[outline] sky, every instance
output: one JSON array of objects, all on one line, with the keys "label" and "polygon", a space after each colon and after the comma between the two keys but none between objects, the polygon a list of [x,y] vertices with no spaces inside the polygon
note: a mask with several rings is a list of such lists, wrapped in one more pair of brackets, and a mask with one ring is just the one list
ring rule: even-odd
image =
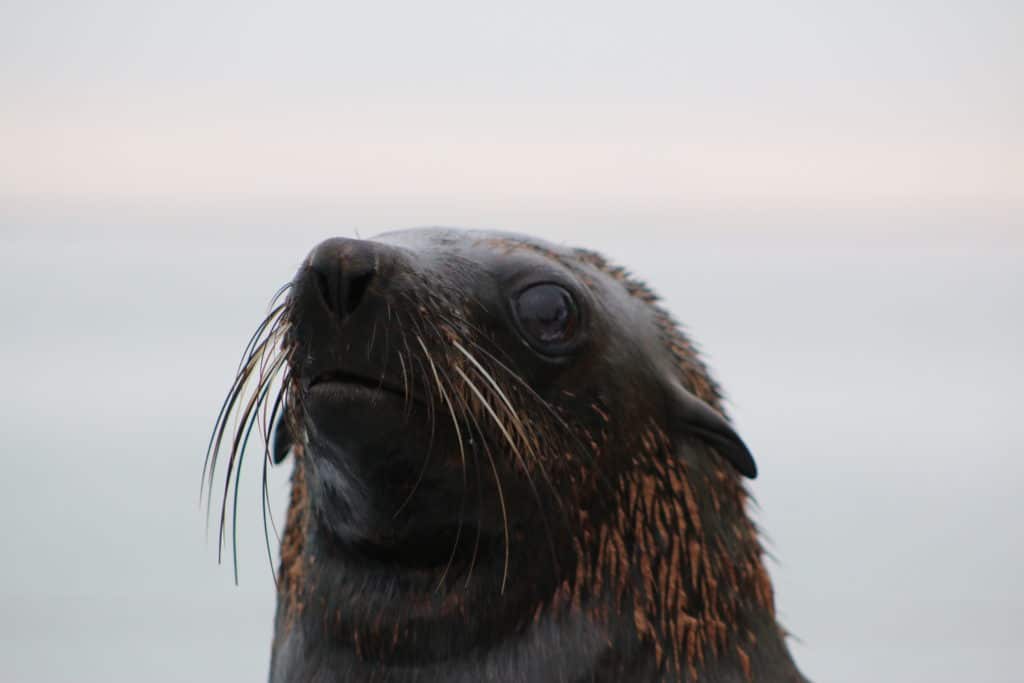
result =
[{"label": "sky", "polygon": [[879,211],[976,217],[1019,228],[1024,198],[1024,54],[1024,6],[1017,2],[553,3],[251,3],[5,2],[0,9],[0,150],[0,202],[10,222],[29,226],[70,216],[104,224],[162,216],[218,215],[243,221],[270,211],[305,219],[352,219],[368,227],[382,210],[402,220],[479,223],[487,215],[506,222],[585,215],[669,226],[696,211],[734,211],[744,216],[805,211]]}]

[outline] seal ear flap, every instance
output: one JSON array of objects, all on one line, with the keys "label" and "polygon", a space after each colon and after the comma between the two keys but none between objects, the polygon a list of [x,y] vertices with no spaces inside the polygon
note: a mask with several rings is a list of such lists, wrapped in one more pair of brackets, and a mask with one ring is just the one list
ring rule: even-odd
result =
[{"label": "seal ear flap", "polygon": [[276,465],[281,463],[287,456],[293,443],[293,438],[288,420],[286,418],[287,410],[281,409],[273,430],[271,453],[272,462]]},{"label": "seal ear flap", "polygon": [[717,452],[726,458],[739,473],[751,479],[756,478],[757,472],[756,464],[750,451],[723,415],[682,387],[673,383],[671,426],[679,431],[697,436],[706,440],[715,447]]}]

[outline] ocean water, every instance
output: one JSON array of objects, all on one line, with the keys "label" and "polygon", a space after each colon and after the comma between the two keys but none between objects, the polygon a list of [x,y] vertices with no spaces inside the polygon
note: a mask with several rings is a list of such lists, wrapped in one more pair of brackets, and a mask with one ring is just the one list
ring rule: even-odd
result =
[{"label": "ocean water", "polygon": [[[1024,610],[1021,488],[1024,483],[1024,247],[1014,241],[811,239],[794,235],[778,240],[664,234],[644,240],[610,232],[590,240],[582,229],[558,237],[599,248],[649,281],[702,347],[729,395],[736,423],[758,459],[761,475],[752,485],[759,522],[766,531],[781,620],[794,635],[793,652],[807,675],[816,681],[1018,681]],[[267,676],[275,588],[263,545],[256,467],[243,474],[238,587],[233,584],[230,560],[218,566],[215,539],[206,540],[198,492],[203,453],[212,422],[241,350],[270,297],[322,233],[279,231],[260,236],[200,229],[102,233],[11,229],[0,233],[3,393],[0,397],[0,432],[6,453],[0,485],[0,614],[0,680],[13,682],[86,681],[252,681]],[[271,494],[279,521],[287,498],[287,471],[272,475]]]}]

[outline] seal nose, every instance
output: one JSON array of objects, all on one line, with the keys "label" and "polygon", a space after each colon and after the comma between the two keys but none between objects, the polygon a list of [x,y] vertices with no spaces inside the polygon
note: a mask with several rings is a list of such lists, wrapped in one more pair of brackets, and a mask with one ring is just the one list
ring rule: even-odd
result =
[{"label": "seal nose", "polygon": [[331,238],[318,245],[309,256],[308,265],[315,279],[319,294],[328,310],[340,319],[350,316],[364,300],[368,287],[378,273],[379,265],[379,252],[372,242],[341,238]]}]

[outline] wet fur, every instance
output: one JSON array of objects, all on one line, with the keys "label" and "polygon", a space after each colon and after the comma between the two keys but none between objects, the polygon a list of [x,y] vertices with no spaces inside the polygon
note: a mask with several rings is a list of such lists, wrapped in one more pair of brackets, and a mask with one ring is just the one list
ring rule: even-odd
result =
[{"label": "wet fur", "polygon": [[[663,408],[668,399],[649,384],[662,374],[721,413],[721,395],[692,344],[645,286],[591,251],[564,249],[511,235],[430,231],[425,242],[443,253],[445,240],[470,240],[492,258],[534,259],[562,270],[595,294],[592,316],[608,318],[643,337],[608,346],[606,354],[624,370],[617,374],[594,372],[603,360],[586,358],[547,376],[524,377],[499,328],[478,325],[471,290],[481,264],[452,258],[432,273],[404,273],[407,281],[382,324],[353,352],[381,358],[383,376],[401,377],[407,419],[419,410],[428,420],[417,424],[428,447],[423,472],[439,454],[461,459],[461,505],[492,521],[491,548],[447,565],[429,585],[406,585],[404,577],[349,571],[348,559],[324,530],[349,524],[318,503],[332,486],[307,450],[317,447],[304,434],[304,410],[298,379],[294,318],[286,300],[258,333],[238,376],[258,380],[248,403],[235,383],[243,418],[231,446],[221,517],[222,535],[227,527],[231,474],[239,465],[247,432],[256,424],[267,442],[278,412],[283,416],[275,455],[266,448],[263,468],[289,448],[294,460],[291,500],[282,541],[271,681],[803,681],[786,648],[756,530],[747,513],[747,495],[738,473],[702,434],[677,428]],[[436,485],[422,479],[403,495],[402,505],[419,506]],[[219,444],[227,429],[222,418],[211,446],[210,484]],[[451,557],[473,538],[456,537]],[[596,334],[611,334],[615,328],[596,325]],[[408,513],[430,514],[429,506]],[[424,405],[411,405],[414,393]]]}]

